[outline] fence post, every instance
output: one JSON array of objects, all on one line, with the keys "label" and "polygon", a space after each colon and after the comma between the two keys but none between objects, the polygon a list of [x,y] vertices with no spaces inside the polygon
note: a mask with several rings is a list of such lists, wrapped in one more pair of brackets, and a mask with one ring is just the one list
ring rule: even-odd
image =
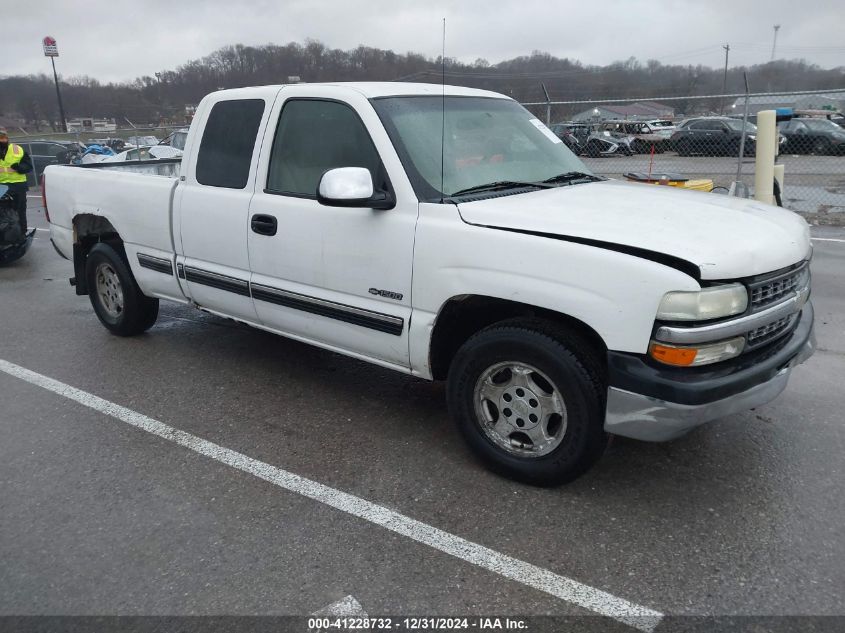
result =
[{"label": "fence post", "polygon": [[547,126],[551,126],[551,102],[549,94],[544,83],[540,83],[545,96],[546,102],[546,120],[545,122]]}]

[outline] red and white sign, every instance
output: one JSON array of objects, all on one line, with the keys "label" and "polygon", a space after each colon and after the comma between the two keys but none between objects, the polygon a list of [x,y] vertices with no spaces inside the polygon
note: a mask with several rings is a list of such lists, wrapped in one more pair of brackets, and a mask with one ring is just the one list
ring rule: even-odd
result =
[{"label": "red and white sign", "polygon": [[43,45],[44,55],[50,57],[58,57],[59,55],[57,47],[57,43],[56,39],[50,36],[48,36],[43,38]]}]

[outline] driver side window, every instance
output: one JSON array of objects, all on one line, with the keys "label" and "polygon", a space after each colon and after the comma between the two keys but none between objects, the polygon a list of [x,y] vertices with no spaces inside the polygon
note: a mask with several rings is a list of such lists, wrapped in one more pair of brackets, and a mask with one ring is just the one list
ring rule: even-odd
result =
[{"label": "driver side window", "polygon": [[272,148],[267,181],[267,191],[301,197],[315,198],[320,179],[327,170],[340,167],[362,167],[369,170],[376,188],[383,188],[386,180],[378,153],[364,125],[354,110],[344,103],[312,99],[292,99],[285,104],[281,113]]}]

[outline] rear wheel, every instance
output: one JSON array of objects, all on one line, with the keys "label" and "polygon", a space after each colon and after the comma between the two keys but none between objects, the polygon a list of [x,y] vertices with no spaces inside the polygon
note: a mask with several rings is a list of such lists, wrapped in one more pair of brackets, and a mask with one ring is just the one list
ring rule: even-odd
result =
[{"label": "rear wheel", "polygon": [[684,139],[677,142],[676,147],[676,151],[679,156],[685,157],[690,155],[692,148],[691,144],[689,140]]},{"label": "rear wheel", "polygon": [[489,327],[475,335],[460,348],[450,368],[447,391],[450,411],[469,446],[488,467],[508,477],[531,484],[549,486],[571,481],[586,471],[599,459],[606,444],[603,422],[605,386],[596,353],[580,338],[544,321],[528,320],[507,322]]},{"label": "rear wheel", "polygon": [[158,299],[146,297],[140,290],[130,270],[124,254],[107,244],[101,243],[96,245],[91,249],[86,262],[86,279],[91,303],[101,323],[114,334],[122,336],[130,336],[142,333],[153,325],[157,319],[159,304]]}]

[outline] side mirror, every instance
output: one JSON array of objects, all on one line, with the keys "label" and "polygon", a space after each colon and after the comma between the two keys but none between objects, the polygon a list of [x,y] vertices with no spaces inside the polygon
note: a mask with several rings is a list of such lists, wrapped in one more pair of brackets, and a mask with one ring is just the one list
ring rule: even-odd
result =
[{"label": "side mirror", "polygon": [[387,192],[375,190],[369,169],[358,167],[342,167],[329,170],[322,175],[318,188],[317,195],[318,202],[326,206],[368,208],[385,210],[395,207],[395,199]]}]

